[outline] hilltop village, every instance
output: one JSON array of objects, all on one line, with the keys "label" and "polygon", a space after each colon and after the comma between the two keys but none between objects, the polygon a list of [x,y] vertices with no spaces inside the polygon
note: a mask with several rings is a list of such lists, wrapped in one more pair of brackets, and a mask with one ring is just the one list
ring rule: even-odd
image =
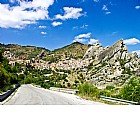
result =
[{"label": "hilltop village", "polygon": [[[5,49],[4,55],[9,61],[10,64],[14,66],[17,63],[21,64],[22,66],[23,71],[20,73],[23,73],[27,66],[33,68],[31,69],[46,70],[50,70],[54,71],[63,70],[68,70],[70,71],[68,75],[67,76],[67,81],[69,81],[71,85],[75,84],[75,80],[78,83],[87,82],[95,85],[99,88],[104,88],[109,85],[115,85],[120,86],[124,84],[126,80],[135,75],[135,76],[139,76],[140,66],[140,59],[136,53],[129,53],[126,46],[123,42],[123,38],[112,45],[105,48],[98,42],[92,45],[87,45],[76,42],[72,44],[54,51],[50,51],[43,48],[39,48],[28,46],[29,47],[24,47],[17,45],[10,45],[6,46],[6,51]],[[59,73],[63,74],[65,73],[61,72]],[[31,54],[33,53],[33,50],[35,54]]]}]

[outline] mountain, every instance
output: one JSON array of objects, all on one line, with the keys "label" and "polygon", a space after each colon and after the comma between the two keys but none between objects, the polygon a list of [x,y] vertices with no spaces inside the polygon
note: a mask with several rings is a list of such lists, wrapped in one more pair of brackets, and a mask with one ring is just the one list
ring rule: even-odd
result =
[{"label": "mountain", "polygon": [[44,48],[33,46],[23,46],[15,44],[7,44],[9,45],[0,44],[0,46],[2,46],[7,50],[5,51],[10,51],[11,55],[12,53],[16,59],[21,59],[26,60],[38,57],[38,55],[42,53],[43,52],[44,52],[44,56],[45,56],[51,51],[49,50]]},{"label": "mountain", "polygon": [[[123,39],[122,39],[118,41],[111,46],[105,47],[104,49],[100,43],[96,43],[89,48],[86,52],[83,58],[85,60],[92,60],[92,61],[86,69],[86,74],[80,70],[80,73],[85,81],[91,84],[95,85],[99,88],[104,88],[111,85],[114,86],[121,86],[129,80],[130,78],[140,76],[140,59],[136,53],[129,53],[126,46],[123,41]],[[77,75],[76,79],[78,77]]]},{"label": "mountain", "polygon": [[71,44],[61,48],[53,50],[46,60],[49,61],[54,62],[58,62],[59,60],[63,60],[67,59],[67,60],[72,58],[75,59],[82,58],[86,51],[89,47],[90,46],[77,42],[75,42]]},{"label": "mountain", "polygon": [[[0,45],[6,49],[6,53],[5,56],[11,58],[9,59],[11,63],[11,64],[16,62],[15,61],[19,59],[23,64],[30,63],[30,67],[31,66],[36,69],[66,70],[70,70],[70,71],[65,81],[64,84],[70,83],[71,86],[77,86],[78,84],[86,82],[90,84],[95,85],[99,88],[104,88],[107,86],[121,86],[126,83],[133,77],[139,77],[140,75],[140,59],[136,53],[129,53],[127,47],[124,43],[123,39],[121,39],[115,43],[111,46],[109,46],[105,48],[98,42],[92,45],[87,45],[77,42],[71,44],[62,48],[57,49],[52,51],[46,49],[33,46],[22,46],[13,44],[3,45],[5,44],[0,44]],[[21,61],[23,60],[37,60],[35,61]]]},{"label": "mountain", "polygon": [[44,61],[49,61],[51,63],[56,62],[63,59],[69,59],[73,58],[75,59],[82,58],[86,51],[89,47],[88,45],[85,45],[81,43],[77,42],[76,42],[67,46],[51,51],[47,49],[39,47],[33,46],[23,46],[15,44],[7,44],[9,45],[0,44],[1,48],[2,46],[6,48],[6,51],[10,51],[14,56],[15,58],[19,59],[23,59],[25,60],[34,58],[39,59],[41,55],[41,59],[46,60]]},{"label": "mountain", "polygon": [[62,48],[57,49],[53,51],[54,53],[54,54],[62,56],[64,59],[67,58],[73,58],[77,59],[78,58],[82,58],[85,53],[89,47],[87,47],[89,46],[78,42],[75,42],[71,44]]}]

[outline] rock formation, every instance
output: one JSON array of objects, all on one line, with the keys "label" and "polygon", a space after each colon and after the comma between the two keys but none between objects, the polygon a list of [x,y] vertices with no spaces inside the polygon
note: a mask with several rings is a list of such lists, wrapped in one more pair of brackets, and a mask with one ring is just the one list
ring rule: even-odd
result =
[{"label": "rock formation", "polygon": [[87,81],[90,83],[95,85],[100,88],[104,88],[108,85],[114,85],[118,86],[122,85],[125,81],[127,79],[135,75],[139,75],[138,73],[140,69],[140,59],[136,53],[129,53],[126,46],[123,42],[123,39],[122,39],[118,41],[113,45],[111,46],[106,47],[108,48],[103,48],[101,44],[99,43],[94,44],[94,45],[89,48],[84,56],[84,59],[90,59],[91,57],[94,59],[93,62],[93,68],[88,71],[88,75],[86,77]]},{"label": "rock formation", "polygon": [[84,59],[94,57],[92,58],[97,58],[95,57],[99,56],[100,53],[103,52],[104,49],[103,49],[102,45],[98,42],[94,44],[86,51],[86,52],[83,58]]}]

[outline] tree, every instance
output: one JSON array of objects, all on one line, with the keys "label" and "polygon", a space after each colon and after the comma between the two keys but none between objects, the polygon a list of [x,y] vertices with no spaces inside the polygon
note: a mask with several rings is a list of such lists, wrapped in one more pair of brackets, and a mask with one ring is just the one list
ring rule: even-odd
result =
[{"label": "tree", "polygon": [[3,88],[4,86],[9,84],[10,82],[10,77],[8,73],[4,68],[0,67],[0,88]]},{"label": "tree", "polygon": [[0,48],[0,62],[2,62],[3,58],[2,53],[3,55],[3,50],[4,49]]},{"label": "tree", "polygon": [[126,85],[122,88],[120,92],[121,98],[128,100],[133,100],[131,101],[139,102],[140,100],[140,78],[132,78],[127,85]]}]

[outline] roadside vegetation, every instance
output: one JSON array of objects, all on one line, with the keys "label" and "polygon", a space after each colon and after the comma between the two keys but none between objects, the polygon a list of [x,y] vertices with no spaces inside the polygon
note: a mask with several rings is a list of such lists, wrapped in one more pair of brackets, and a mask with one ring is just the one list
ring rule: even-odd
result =
[{"label": "roadside vegetation", "polygon": [[9,61],[5,58],[4,58],[2,54],[3,54],[4,49],[2,48],[0,48],[0,92],[6,91],[14,86],[11,85],[18,83],[16,82],[18,82],[17,78],[17,74],[16,73],[21,70],[17,69],[19,68],[14,66],[9,65]]},{"label": "roadside vegetation", "polygon": [[99,89],[92,85],[87,84],[89,83],[81,84],[78,86],[79,94],[81,97],[89,99],[89,98],[93,100],[99,100],[99,98],[101,95],[109,97],[117,98],[127,100],[136,102],[140,102],[140,78],[132,78],[127,84],[120,88],[116,88],[112,86],[107,86],[106,89]]},{"label": "roadside vegetation", "polygon": [[56,87],[63,88],[66,86],[62,84],[62,80],[63,82],[67,76],[65,73],[61,74],[60,72],[58,72],[50,70],[40,70],[29,68],[25,70],[23,74],[19,75],[18,80],[23,84],[32,84],[32,83],[36,85],[38,85],[44,88],[48,88],[49,89],[51,87]]}]

